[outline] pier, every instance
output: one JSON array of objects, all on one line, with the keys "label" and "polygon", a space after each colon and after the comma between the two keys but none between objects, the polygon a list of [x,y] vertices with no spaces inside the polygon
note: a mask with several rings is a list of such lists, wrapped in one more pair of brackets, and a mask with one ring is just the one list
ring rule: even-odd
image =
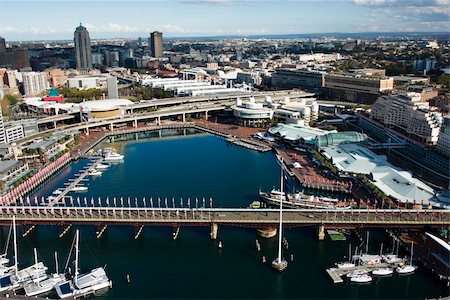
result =
[{"label": "pier", "polygon": [[367,271],[365,272],[370,272],[375,269],[380,268],[384,268],[389,267],[389,264],[385,263],[381,263],[379,264],[371,265],[357,266],[349,268],[330,268],[326,269],[327,274],[329,275],[333,282],[334,283],[341,283],[344,281],[342,277],[343,277],[352,272],[358,270]]},{"label": "pier", "polygon": [[81,182],[88,176],[90,171],[94,170],[96,165],[100,164],[103,160],[103,158],[98,158],[96,161],[91,164],[78,175],[75,179],[75,180],[71,181],[69,185],[64,188],[64,190],[62,190],[61,194],[54,196],[56,197],[48,202],[48,206],[53,206],[55,205],[64,203],[64,200],[67,194],[76,186]]}]

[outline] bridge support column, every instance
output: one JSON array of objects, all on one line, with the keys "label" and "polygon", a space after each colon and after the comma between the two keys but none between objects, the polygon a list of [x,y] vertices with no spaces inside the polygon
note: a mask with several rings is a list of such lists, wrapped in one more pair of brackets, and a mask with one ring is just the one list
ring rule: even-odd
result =
[{"label": "bridge support column", "polygon": [[89,129],[87,126],[85,133],[86,136],[90,135],[89,134]]},{"label": "bridge support column", "polygon": [[54,128],[56,129],[57,127],[57,122],[55,120],[53,123]]},{"label": "bridge support column", "polygon": [[138,126],[137,120],[136,118],[133,122],[133,128],[137,128]]},{"label": "bridge support column", "polygon": [[114,125],[112,122],[110,125],[110,131],[113,131],[114,129]]},{"label": "bridge support column", "polygon": [[161,124],[161,119],[158,115],[157,121],[157,125],[160,126]]},{"label": "bridge support column", "polygon": [[208,111],[205,111],[205,120],[208,120]]},{"label": "bridge support column", "polygon": [[182,115],[182,122],[185,123],[186,123],[186,115],[184,112]]},{"label": "bridge support column", "polygon": [[211,226],[211,231],[210,236],[212,240],[216,240],[218,235],[218,224],[216,223],[212,223]]},{"label": "bridge support column", "polygon": [[324,240],[325,236],[325,229],[324,225],[320,225],[319,228],[318,235],[318,239],[320,240]]}]

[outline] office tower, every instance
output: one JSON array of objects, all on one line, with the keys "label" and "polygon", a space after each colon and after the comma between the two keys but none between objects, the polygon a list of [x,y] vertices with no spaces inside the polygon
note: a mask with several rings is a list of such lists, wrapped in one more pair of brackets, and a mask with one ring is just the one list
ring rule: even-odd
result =
[{"label": "office tower", "polygon": [[163,53],[163,42],[162,33],[157,31],[155,31],[151,33],[149,40],[149,46],[152,58],[153,57],[162,57]]},{"label": "office tower", "polygon": [[90,40],[89,33],[85,27],[80,24],[76,29],[74,33],[75,50],[76,58],[76,63],[77,69],[88,69],[92,68],[92,58]]}]

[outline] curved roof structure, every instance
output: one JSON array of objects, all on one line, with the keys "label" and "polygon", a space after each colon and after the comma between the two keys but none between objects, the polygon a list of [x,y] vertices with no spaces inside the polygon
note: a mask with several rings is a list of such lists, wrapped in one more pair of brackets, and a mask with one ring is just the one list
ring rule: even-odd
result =
[{"label": "curved roof structure", "polygon": [[103,111],[116,109],[120,107],[132,105],[133,103],[132,101],[125,99],[108,99],[104,100],[97,100],[87,101],[79,103],[80,107],[81,110],[88,111]]},{"label": "curved roof structure", "polygon": [[367,135],[359,132],[353,131],[346,132],[334,132],[328,133],[324,135],[318,136],[316,138],[316,144],[319,148],[338,145],[340,144],[355,143],[362,142],[367,140]]}]

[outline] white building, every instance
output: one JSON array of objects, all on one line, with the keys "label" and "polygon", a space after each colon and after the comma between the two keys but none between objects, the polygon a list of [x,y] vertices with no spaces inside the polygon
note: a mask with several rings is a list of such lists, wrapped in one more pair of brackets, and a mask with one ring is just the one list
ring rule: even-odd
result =
[{"label": "white building", "polygon": [[448,115],[443,119],[443,123],[440,131],[438,140],[437,145],[437,149],[443,153],[448,156],[450,156],[450,116]]},{"label": "white building", "polygon": [[318,120],[319,106],[315,98],[308,98],[315,94],[304,93],[306,98],[302,97],[298,99],[291,99],[288,97],[286,97],[277,104],[271,104],[275,108],[274,117],[287,123],[304,125],[305,126],[309,126],[312,121]]},{"label": "white building", "polygon": [[419,93],[412,93],[392,95],[386,95],[379,97],[373,106],[370,117],[384,124],[384,125],[404,132],[412,138],[422,143],[427,144],[434,145],[438,142],[438,138],[443,116],[438,112],[431,109],[427,101],[422,101]]},{"label": "white building", "polygon": [[49,88],[49,84],[47,80],[47,77],[45,72],[23,72],[22,74],[24,90],[25,95],[30,96],[38,95],[44,92]]},{"label": "white building", "polygon": [[67,86],[70,88],[76,88],[80,90],[93,88],[100,89],[107,88],[107,79],[111,76],[109,75],[80,75],[82,76],[77,76],[70,78],[67,79]]},{"label": "white building", "polygon": [[238,123],[243,126],[254,127],[259,127],[265,124],[273,118],[274,111],[270,108],[263,106],[263,103],[257,103],[254,97],[250,97],[248,101],[244,104],[240,98],[236,99],[236,104],[232,108],[233,114],[236,118]]},{"label": "white building", "polygon": [[13,125],[11,126],[5,126],[5,132],[6,142],[9,143],[22,138],[25,136],[24,130],[22,125]]}]

